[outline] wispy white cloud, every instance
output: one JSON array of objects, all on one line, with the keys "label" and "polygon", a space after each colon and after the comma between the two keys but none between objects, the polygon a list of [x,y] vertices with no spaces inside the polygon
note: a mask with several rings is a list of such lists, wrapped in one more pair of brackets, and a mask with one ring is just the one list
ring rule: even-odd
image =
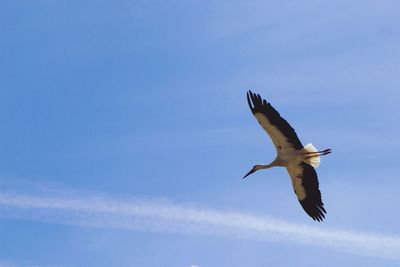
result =
[{"label": "wispy white cloud", "polygon": [[334,248],[348,252],[385,258],[400,259],[400,236],[393,236],[326,228],[293,223],[278,219],[264,216],[256,216],[240,212],[220,211],[214,209],[202,208],[191,205],[179,205],[163,200],[151,201],[118,199],[90,194],[53,196],[34,195],[15,193],[1,193],[0,198],[0,216],[12,217],[54,223],[78,225],[88,227],[101,227],[125,230],[178,233],[182,234],[215,235],[233,238],[242,238],[265,241],[282,241]]}]

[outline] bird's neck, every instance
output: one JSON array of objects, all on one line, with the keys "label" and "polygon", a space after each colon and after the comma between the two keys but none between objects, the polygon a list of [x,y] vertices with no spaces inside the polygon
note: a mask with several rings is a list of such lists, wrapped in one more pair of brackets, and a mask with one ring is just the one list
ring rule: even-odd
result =
[{"label": "bird's neck", "polygon": [[281,163],[280,159],[278,158],[277,157],[274,161],[269,164],[261,165],[263,164],[259,165],[256,165],[257,170],[260,169],[266,169],[271,168],[277,166],[284,166]]},{"label": "bird's neck", "polygon": [[268,164],[262,165],[264,164],[256,165],[256,168],[257,170],[262,169],[267,169],[272,167],[275,166],[271,163],[272,164]]}]

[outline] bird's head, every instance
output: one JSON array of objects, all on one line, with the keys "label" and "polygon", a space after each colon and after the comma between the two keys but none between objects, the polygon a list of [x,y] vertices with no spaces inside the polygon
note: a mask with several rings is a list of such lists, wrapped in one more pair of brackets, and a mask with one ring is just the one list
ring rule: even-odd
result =
[{"label": "bird's head", "polygon": [[272,163],[264,165],[254,165],[250,171],[243,177],[243,179],[250,175],[251,174],[257,171],[258,170],[262,169],[266,169],[276,166],[278,166],[276,161],[275,159]]},{"label": "bird's head", "polygon": [[261,166],[263,165],[254,165],[252,168],[242,179],[246,178],[246,177],[260,169],[261,169]]}]

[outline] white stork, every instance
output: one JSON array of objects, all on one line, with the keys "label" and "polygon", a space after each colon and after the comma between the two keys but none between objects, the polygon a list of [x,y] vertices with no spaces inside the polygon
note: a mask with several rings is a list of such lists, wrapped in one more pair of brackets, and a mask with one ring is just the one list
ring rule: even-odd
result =
[{"label": "white stork", "polygon": [[316,172],[314,168],[318,167],[320,163],[320,156],[330,154],[332,149],[326,149],[322,151],[318,151],[311,143],[305,146],[303,146],[295,131],[286,120],[282,118],[278,112],[265,100],[263,100],[259,94],[255,94],[250,91],[247,94],[247,98],[250,109],[264,130],[267,132],[276,148],[277,154],[276,158],[270,164],[264,165],[256,165],[242,178],[244,178],[258,170],[263,169],[267,169],[276,166],[286,167],[291,179],[294,191],[300,203],[305,211],[313,220],[322,221],[325,217],[326,211],[322,201]]}]

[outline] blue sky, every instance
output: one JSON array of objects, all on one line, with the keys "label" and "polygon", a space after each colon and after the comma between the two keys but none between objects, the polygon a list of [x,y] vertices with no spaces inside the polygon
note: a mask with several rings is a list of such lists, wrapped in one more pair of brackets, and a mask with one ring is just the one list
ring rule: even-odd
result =
[{"label": "blue sky", "polygon": [[[400,217],[397,210],[400,201],[398,172],[399,126],[400,31],[397,1],[263,1],[42,1],[3,1],[0,5],[0,119],[2,127],[0,134],[0,266],[267,266],[398,266],[400,258]],[[256,163],[268,163],[274,158],[275,148],[252,116],[244,94],[249,89],[259,93],[273,104],[295,129],[304,144],[311,142],[318,148],[333,148],[333,154],[324,158],[318,172],[323,199],[328,213],[324,223],[315,223],[304,213],[294,194],[286,170],[278,168],[254,174],[244,181],[240,178]]]}]

